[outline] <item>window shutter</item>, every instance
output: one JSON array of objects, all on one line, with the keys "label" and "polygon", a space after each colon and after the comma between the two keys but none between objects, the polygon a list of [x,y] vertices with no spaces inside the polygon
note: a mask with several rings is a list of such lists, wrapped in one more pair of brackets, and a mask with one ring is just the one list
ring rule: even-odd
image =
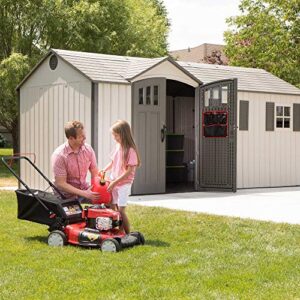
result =
[{"label": "window shutter", "polygon": [[239,118],[239,130],[248,130],[249,116],[249,101],[240,100]]},{"label": "window shutter", "polygon": [[274,110],[275,104],[272,102],[266,102],[266,131],[274,131]]},{"label": "window shutter", "polygon": [[294,102],[293,107],[293,131],[300,131],[300,104],[295,104]]}]

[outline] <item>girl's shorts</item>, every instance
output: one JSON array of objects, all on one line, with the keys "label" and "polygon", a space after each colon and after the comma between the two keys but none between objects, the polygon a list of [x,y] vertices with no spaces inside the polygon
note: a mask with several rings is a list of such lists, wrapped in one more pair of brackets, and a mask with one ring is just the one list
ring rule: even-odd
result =
[{"label": "girl's shorts", "polygon": [[124,184],[126,185],[116,186],[112,191],[112,204],[118,204],[118,206],[122,207],[126,207],[129,196],[131,192],[131,188],[132,184]]}]

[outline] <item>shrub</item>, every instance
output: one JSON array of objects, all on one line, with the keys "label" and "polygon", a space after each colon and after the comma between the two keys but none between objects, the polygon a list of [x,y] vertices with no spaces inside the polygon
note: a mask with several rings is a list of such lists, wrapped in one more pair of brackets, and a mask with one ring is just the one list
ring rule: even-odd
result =
[{"label": "shrub", "polygon": [[4,135],[0,134],[0,148],[4,148],[6,145],[6,139],[2,136]]}]

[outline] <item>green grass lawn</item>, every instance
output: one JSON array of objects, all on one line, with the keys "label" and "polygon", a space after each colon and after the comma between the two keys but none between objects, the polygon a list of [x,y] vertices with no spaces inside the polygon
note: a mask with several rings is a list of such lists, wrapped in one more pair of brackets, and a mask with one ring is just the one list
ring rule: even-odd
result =
[{"label": "green grass lawn", "polygon": [[16,219],[17,205],[14,192],[0,192],[0,255],[1,259],[0,270],[0,299],[154,299],[300,299],[300,226],[261,222],[175,211],[165,209],[134,206],[129,206],[128,211],[133,230],[138,230],[144,233],[146,240],[146,245],[128,249],[118,253],[102,253],[96,249],[88,249],[72,246],[61,248],[51,248],[46,243],[48,231],[45,226]]},{"label": "green grass lawn", "polygon": [[[0,187],[9,186],[17,186],[17,180],[4,165],[2,162],[1,157],[4,156],[9,156],[13,155],[13,149],[9,148],[0,148]],[[12,167],[16,172],[18,169],[17,162],[12,165]]]}]

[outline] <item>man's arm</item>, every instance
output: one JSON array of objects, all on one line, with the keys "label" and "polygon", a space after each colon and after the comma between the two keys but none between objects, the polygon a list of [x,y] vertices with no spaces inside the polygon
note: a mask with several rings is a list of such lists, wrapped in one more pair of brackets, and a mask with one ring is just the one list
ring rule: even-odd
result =
[{"label": "man's arm", "polygon": [[97,167],[93,168],[91,171],[90,169],[91,177],[92,178],[99,176],[98,175],[98,168]]},{"label": "man's arm", "polygon": [[56,176],[55,179],[55,185],[56,185],[58,189],[62,190],[62,191],[67,193],[72,194],[86,198],[92,200],[98,200],[100,196],[99,193],[93,192],[89,190],[82,190],[78,189],[67,183],[66,178],[68,177],[64,176]]}]

